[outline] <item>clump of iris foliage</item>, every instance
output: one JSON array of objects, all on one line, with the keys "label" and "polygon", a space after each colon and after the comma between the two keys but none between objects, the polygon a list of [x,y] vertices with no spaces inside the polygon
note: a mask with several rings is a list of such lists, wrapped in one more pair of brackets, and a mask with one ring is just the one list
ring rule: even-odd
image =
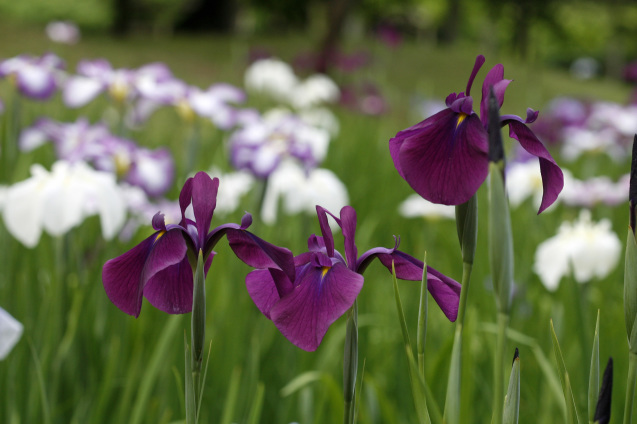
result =
[{"label": "clump of iris foliage", "polygon": [[[465,85],[479,50],[467,49],[422,52],[422,46],[405,44],[394,50],[373,43],[373,63],[366,69],[335,76],[342,87],[365,76],[376,83],[386,105],[373,116],[345,106],[331,106],[341,125],[321,166],[337,174],[347,188],[351,207],[320,209],[313,215],[282,216],[268,226],[259,218],[261,194],[258,189],[241,199],[238,208],[222,217],[211,214],[212,193],[222,189],[225,181],[194,173],[215,166],[230,172],[228,141],[230,132],[211,122],[198,128],[195,138],[178,113],[162,108],[141,126],[113,125],[110,130],[150,151],[167,149],[174,159],[175,180],[162,195],[181,202],[181,213],[198,201],[193,187],[207,187],[203,210],[193,210],[192,223],[166,222],[158,215],[121,237],[105,237],[103,215],[91,213],[79,224],[56,236],[54,223],[46,225],[35,247],[26,247],[1,224],[0,305],[25,326],[21,340],[0,364],[0,422],[86,422],[181,423],[189,410],[189,373],[197,367],[199,422],[341,422],[344,414],[343,352],[356,331],[357,362],[356,372],[346,374],[346,392],[355,386],[355,397],[349,396],[357,423],[414,423],[424,418],[424,398],[433,423],[442,414],[449,422],[488,422],[502,403],[517,396],[506,388],[519,372],[519,416],[521,422],[561,422],[567,417],[593,421],[603,374],[606,358],[613,357],[612,416],[616,422],[631,401],[624,376],[635,373],[626,340],[632,325],[624,315],[623,267],[616,263],[603,273],[567,271],[558,286],[544,286],[537,270],[554,264],[533,262],[540,243],[556,235],[563,222],[574,222],[584,204],[595,222],[605,219],[622,240],[628,220],[628,184],[623,203],[568,193],[568,203],[527,199],[492,218],[492,194],[504,161],[487,157],[487,105],[488,86],[480,92],[487,71],[500,62],[514,82],[494,92],[499,101],[507,88],[500,115],[520,133],[522,122],[534,120],[527,107],[542,111],[559,96],[585,97],[587,106],[599,99],[625,105],[631,94],[631,86],[600,81],[575,84],[567,75],[529,68],[503,58],[487,57],[488,69],[483,69],[473,83],[473,108],[483,120],[471,114],[472,106],[451,105],[464,96],[448,99],[457,123],[472,124],[481,138],[478,172],[463,168],[473,179],[468,195],[444,203],[464,203],[477,191],[477,245],[474,258],[461,251],[455,221],[406,218],[398,214],[398,205],[415,190],[428,197],[405,162],[388,148],[388,140],[426,117],[416,113],[419,96],[443,99],[451,92],[468,91]],[[242,88],[251,42],[208,39],[178,39],[156,43],[138,38],[123,46],[99,39],[87,39],[72,47],[57,48],[69,71],[80,61],[107,58],[115,68],[136,68],[159,61],[185,81],[203,87],[223,82]],[[18,135],[43,116],[61,122],[75,122],[84,115],[94,124],[114,105],[104,94],[80,108],[68,108],[57,92],[47,101],[31,100],[7,78],[0,81],[2,167],[0,184],[7,187],[30,177],[29,167],[37,162],[49,171],[57,153],[53,143],[28,151],[18,151]],[[131,249],[159,242],[175,247],[170,264],[184,263],[186,280],[197,274],[197,261],[206,269],[204,323],[190,323],[190,296],[173,297],[151,285],[135,293],[122,293],[118,284],[144,272],[144,261],[113,271],[113,260]],[[402,262],[422,268],[425,254],[431,279],[441,273],[460,282],[471,261],[470,288],[459,326],[449,321],[449,311],[428,306],[426,340],[418,332],[421,282],[394,280],[387,271]],[[303,319],[303,305],[291,308],[289,283],[307,277],[302,266],[315,265],[321,278],[336,270],[356,288],[344,294],[325,327],[315,334],[295,326],[295,313]],[[546,145],[558,165],[581,182],[605,175],[615,183],[630,171],[630,143],[618,144],[628,153],[609,157],[602,148],[564,159],[560,143],[570,124],[555,119],[565,132]],[[496,224],[504,224],[509,213],[514,266],[505,285],[493,277],[493,248],[489,245]],[[28,33],[24,44],[1,45],[0,57],[5,58],[28,52],[40,58],[46,47],[45,39]],[[292,40],[265,44],[271,52],[291,62],[290,52],[304,49]],[[507,164],[523,160],[514,140],[503,137]],[[255,291],[254,280],[269,268],[269,299]],[[184,368],[184,333],[187,345],[196,344],[197,354],[185,358],[202,364]],[[191,324],[195,332],[205,328],[203,340],[191,341]],[[413,356],[405,355],[406,334],[413,343]],[[417,375],[423,375],[429,391],[425,397]],[[378,257],[361,269],[356,259]],[[116,106],[106,118],[123,114]],[[290,254],[303,256],[290,266]],[[247,98],[260,108],[262,99]],[[392,234],[401,237],[398,251]],[[215,52],[203,60],[201,52]]]}]

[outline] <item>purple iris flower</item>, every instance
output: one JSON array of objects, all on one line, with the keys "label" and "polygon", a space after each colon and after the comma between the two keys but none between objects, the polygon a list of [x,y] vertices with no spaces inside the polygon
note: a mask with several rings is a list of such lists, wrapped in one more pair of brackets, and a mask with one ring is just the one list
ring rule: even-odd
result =
[{"label": "purple iris flower", "polygon": [[[397,249],[398,243],[392,248],[375,247],[359,256],[355,242],[356,212],[351,206],[342,207],[339,219],[323,208],[316,206],[322,237],[312,235],[308,241],[308,252],[294,257],[294,271],[264,266],[258,267],[246,277],[247,290],[260,311],[273,322],[285,337],[301,349],[312,351],[317,349],[330,325],[351,308],[363,285],[363,272],[376,257],[391,272],[393,261],[398,279],[421,281],[424,263]],[[456,320],[461,284],[428,266],[428,289],[447,317],[452,321]],[[345,257],[335,249],[333,236],[328,223],[329,214],[343,230]],[[240,238],[235,238],[235,234],[228,234],[230,246],[244,241]]]},{"label": "purple iris flower", "polygon": [[[138,318],[144,297],[155,307],[169,314],[180,314],[192,311],[193,285],[193,268],[196,264],[198,253],[202,252],[205,263],[204,271],[207,275],[215,253],[212,249],[224,235],[231,236],[234,242],[231,246],[235,254],[243,261],[251,265],[293,270],[293,260],[291,252],[287,249],[273,246],[245,230],[252,224],[251,214],[244,215],[241,224],[228,223],[209,230],[216,203],[219,180],[210,178],[205,172],[199,172],[184,184],[179,197],[181,220],[179,224],[165,224],[163,213],[157,213],[151,221],[156,232],[129,251],[105,263],[102,273],[104,288],[110,300],[125,313]],[[192,207],[194,220],[186,217],[186,208]]]},{"label": "purple iris flower", "polygon": [[23,95],[36,100],[47,100],[53,96],[57,89],[65,67],[64,61],[52,53],[46,53],[40,57],[36,57],[28,55],[20,55],[0,62],[0,78],[12,77],[18,89]]},{"label": "purple iris flower", "polygon": [[[511,81],[503,78],[504,67],[499,63],[491,69],[483,82],[479,116],[473,110],[473,101],[470,92],[475,77],[485,60],[484,56],[478,55],[465,92],[450,94],[446,99],[447,108],[411,127],[399,132],[389,141],[390,153],[396,168],[400,174],[419,195],[435,204],[458,205],[466,202],[474,195],[488,174],[488,116],[487,107],[489,89],[493,89],[500,108],[503,104],[505,91]],[[500,126],[509,125],[509,137],[515,138],[526,151],[539,159],[543,185],[543,197],[538,213],[542,212],[556,200],[563,187],[563,173],[542,143],[526,125],[536,120],[538,112],[528,108],[526,119],[513,115],[501,115]]]}]

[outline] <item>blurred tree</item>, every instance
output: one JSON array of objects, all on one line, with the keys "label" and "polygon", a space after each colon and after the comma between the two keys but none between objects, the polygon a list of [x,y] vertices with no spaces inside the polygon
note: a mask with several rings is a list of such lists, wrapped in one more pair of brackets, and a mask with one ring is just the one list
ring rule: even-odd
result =
[{"label": "blurred tree", "polygon": [[112,0],[111,4],[112,6],[112,14],[113,18],[112,20],[111,31],[114,35],[119,37],[128,35],[130,33],[132,22],[132,0]]},{"label": "blurred tree", "polygon": [[250,0],[249,6],[255,11],[258,20],[257,29],[267,32],[285,32],[291,30],[302,31],[306,30],[309,22],[309,8],[312,0]]},{"label": "blurred tree", "polygon": [[339,43],[342,35],[344,25],[347,17],[356,0],[333,0],[328,3],[326,32],[323,38],[320,46],[315,68],[316,71],[322,73],[328,73],[328,69],[330,65],[331,60],[337,52]]},{"label": "blurred tree", "polygon": [[451,44],[457,40],[459,33],[459,29],[462,16],[461,0],[450,0],[448,3],[447,13],[438,31],[438,38],[441,44]]},{"label": "blurred tree", "polygon": [[556,0],[485,0],[488,7],[490,16],[494,17],[494,20],[503,19],[509,22],[510,25],[508,29],[510,36],[505,37],[509,42],[509,48],[523,58],[527,57],[530,39],[531,28],[537,23],[542,22],[554,27],[556,23],[554,18],[555,14],[555,7],[561,3]]},{"label": "blurred tree", "polygon": [[231,33],[235,28],[235,20],[238,8],[236,0],[196,0],[190,6],[181,19],[180,18],[174,26],[177,31],[211,32],[222,33]]}]

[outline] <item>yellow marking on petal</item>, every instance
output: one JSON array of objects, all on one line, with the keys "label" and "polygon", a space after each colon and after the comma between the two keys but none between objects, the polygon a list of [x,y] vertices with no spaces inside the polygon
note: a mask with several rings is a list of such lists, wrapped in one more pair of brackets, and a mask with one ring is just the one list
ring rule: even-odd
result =
[{"label": "yellow marking on petal", "polygon": [[157,242],[159,238],[160,238],[167,232],[164,230],[160,230],[162,231],[159,231],[155,239],[155,242]]},{"label": "yellow marking on petal", "polygon": [[458,118],[456,126],[457,127],[465,120],[468,115],[464,113],[460,113],[458,117]]},{"label": "yellow marking on petal", "polygon": [[321,277],[322,278],[324,278],[328,271],[329,271],[330,267],[324,266],[323,268],[322,266]]}]

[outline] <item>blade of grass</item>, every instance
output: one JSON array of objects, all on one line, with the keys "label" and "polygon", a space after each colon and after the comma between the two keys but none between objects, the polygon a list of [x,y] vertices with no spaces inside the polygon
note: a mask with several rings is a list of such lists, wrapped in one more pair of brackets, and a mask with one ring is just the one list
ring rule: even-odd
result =
[{"label": "blade of grass", "polygon": [[599,394],[599,337],[600,315],[600,310],[598,309],[596,324],[593,342],[593,347],[591,357],[591,362],[589,376],[588,401],[588,421],[593,424],[594,421],[595,411],[597,406],[597,402]]},{"label": "blade of grass", "polygon": [[554,353],[558,368],[558,372],[563,388],[566,407],[566,422],[570,424],[575,423],[579,423],[579,420],[570,382],[560,346],[554,328],[552,319],[550,322],[551,335],[554,349]]},{"label": "blade of grass", "polygon": [[230,424],[235,410],[241,378],[241,371],[238,367],[233,370],[228,389],[227,396],[225,401],[222,415],[221,424]]}]

